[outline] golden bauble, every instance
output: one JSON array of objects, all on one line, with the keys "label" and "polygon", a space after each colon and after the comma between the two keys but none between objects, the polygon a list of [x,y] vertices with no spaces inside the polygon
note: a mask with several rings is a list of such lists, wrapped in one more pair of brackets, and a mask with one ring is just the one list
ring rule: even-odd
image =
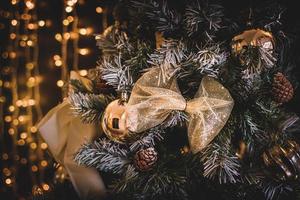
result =
[{"label": "golden bauble", "polygon": [[108,138],[114,141],[119,143],[123,143],[128,135],[129,131],[126,124],[127,120],[127,115],[126,110],[125,108],[126,104],[124,101],[118,100],[114,100],[106,107],[102,120],[101,125],[104,132]]},{"label": "golden bauble", "polygon": [[261,47],[265,49],[265,50],[270,51],[272,52],[274,49],[274,41],[273,36],[270,32],[264,31],[260,29],[252,29],[244,31],[242,34],[241,34],[234,37],[232,41],[232,50],[235,55],[239,55],[241,51],[245,48],[250,47],[248,46]]}]

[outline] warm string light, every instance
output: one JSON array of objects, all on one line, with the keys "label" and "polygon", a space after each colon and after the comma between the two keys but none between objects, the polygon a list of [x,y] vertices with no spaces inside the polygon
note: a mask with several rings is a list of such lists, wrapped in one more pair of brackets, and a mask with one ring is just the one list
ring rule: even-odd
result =
[{"label": "warm string light", "polygon": [[[79,42],[80,36],[90,36],[94,32],[92,27],[86,27],[78,28],[79,19],[76,12],[76,4],[79,3],[75,0],[65,0],[64,3],[63,14],[63,18],[62,22],[63,28],[62,33],[56,33],[55,38],[61,45],[61,54],[59,55],[57,54],[53,55],[53,60],[54,66],[60,68],[61,72],[61,76],[60,80],[57,80],[57,86],[62,88],[63,97],[67,96],[66,88],[64,86],[68,81],[69,70],[73,70],[79,71],[79,65],[78,67],[79,60],[79,56],[85,56],[90,53],[90,49],[86,48],[80,48],[78,44]],[[68,63],[67,58],[69,53],[73,53],[72,57],[73,59],[71,63]],[[96,12],[101,14],[103,10],[101,7],[97,7]],[[69,42],[72,44],[72,51],[67,51]],[[72,68],[70,69],[66,66],[72,66]],[[85,77],[87,73],[83,73]]]},{"label": "warm string light", "polygon": [[[7,178],[3,181],[6,185],[13,188],[13,192],[17,194],[15,179],[14,177],[19,164],[23,165],[30,164],[31,166],[30,175],[34,184],[44,183],[42,185],[48,185],[44,181],[44,169],[49,165],[44,152],[47,148],[47,146],[36,133],[37,129],[34,124],[42,117],[42,113],[40,105],[40,96],[39,85],[42,79],[39,74],[38,61],[39,54],[38,43],[38,29],[49,26],[52,23],[44,20],[38,20],[36,9],[36,0],[24,0],[25,6],[23,10],[18,4],[19,0],[11,0],[11,5],[13,5],[13,11],[8,16],[10,21],[9,34],[9,41],[7,49],[1,56],[7,60],[8,65],[3,72],[8,77],[7,81],[0,81],[1,85],[0,96],[1,102],[6,104],[7,114],[3,118],[7,128],[7,133],[12,139],[12,149],[5,149],[2,155],[2,160],[8,162],[4,162],[3,172]],[[25,62],[26,91],[19,91],[18,80],[21,75],[17,73],[17,69],[23,67],[22,62]],[[1,96],[2,87],[9,91],[11,98],[11,103],[6,98]],[[24,155],[24,152],[19,150],[19,147],[25,147],[29,149],[29,153]],[[33,174],[39,171],[39,175]],[[9,154],[4,152],[10,152]]]},{"label": "warm string light", "polygon": [[[49,162],[45,157],[44,152],[48,147],[37,135],[37,128],[35,125],[36,120],[32,116],[36,116],[37,120],[41,118],[39,85],[43,79],[39,76],[38,55],[39,51],[38,46],[38,29],[50,27],[52,22],[46,19],[38,19],[36,12],[38,0],[10,0],[11,4],[14,10],[3,14],[9,21],[9,45],[7,50],[0,55],[4,59],[11,60],[6,70],[2,70],[7,76],[11,76],[11,79],[4,80],[0,80],[0,101],[1,105],[5,105],[7,112],[3,118],[3,122],[8,127],[5,133],[11,137],[14,144],[12,150],[8,149],[2,155],[5,176],[4,183],[16,190],[15,176],[17,168],[12,167],[20,164],[25,165],[29,165],[32,179],[35,185],[40,185],[43,191],[47,191],[50,189],[49,185],[43,182],[43,176],[44,168],[49,167]],[[55,34],[55,39],[61,43],[61,53],[53,56],[54,65],[62,71],[62,76],[57,82],[57,86],[63,89],[68,81],[69,70],[68,65],[73,67],[69,69],[77,70],[81,76],[87,76],[87,70],[79,70],[79,60],[82,56],[86,56],[91,53],[90,49],[83,47],[79,47],[79,39],[87,37],[92,35],[94,31],[92,27],[79,27],[79,19],[76,12],[76,5],[80,3],[75,0],[65,0],[64,3],[62,24],[63,28],[62,32]],[[25,66],[26,91],[21,91],[24,87],[18,87],[18,79],[21,75],[17,73],[17,69]],[[12,98],[8,99],[2,95],[2,88],[10,91]],[[29,154],[26,158],[19,149],[19,147],[25,147],[29,149]],[[98,6],[94,12],[102,15],[106,11]],[[72,54],[73,62],[67,63],[68,52]],[[68,44],[71,44],[73,48],[72,52],[67,51]],[[25,60],[25,65],[21,64]],[[8,163],[13,160],[13,164]],[[65,177],[65,174],[59,177]],[[24,2],[25,8],[22,7]],[[18,5],[22,2],[22,6]],[[36,173],[39,172],[39,177]]]}]

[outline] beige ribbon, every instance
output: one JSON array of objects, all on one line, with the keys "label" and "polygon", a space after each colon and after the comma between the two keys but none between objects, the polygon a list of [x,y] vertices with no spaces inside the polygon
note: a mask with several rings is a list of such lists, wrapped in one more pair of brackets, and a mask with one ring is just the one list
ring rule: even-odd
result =
[{"label": "beige ribbon", "polygon": [[190,145],[192,152],[197,153],[207,146],[217,135],[227,122],[233,107],[234,102],[229,92],[224,86],[214,79],[207,76],[203,78],[194,99],[187,102],[181,94],[174,77],[165,82],[159,81],[159,68],[155,68],[144,74],[137,82],[136,82],[131,94],[126,110],[128,116],[127,123],[128,129],[132,132],[139,133],[158,125],[165,121],[172,111],[177,110],[184,111],[190,115],[188,126],[188,136]]},{"label": "beige ribbon", "polygon": [[[105,196],[106,190],[101,177],[96,169],[79,166],[73,159],[75,154],[79,149],[83,143],[93,141],[99,134],[95,125],[87,124],[82,123],[79,117],[75,117],[71,110],[71,106],[67,100],[64,100],[63,102],[48,112],[46,116],[42,119],[38,125],[39,131],[42,136],[47,143],[52,154],[56,161],[65,167],[74,187],[81,199],[100,199]],[[71,79],[78,78],[77,74],[73,72],[71,75]],[[89,79],[84,79],[83,82],[88,83]]]}]

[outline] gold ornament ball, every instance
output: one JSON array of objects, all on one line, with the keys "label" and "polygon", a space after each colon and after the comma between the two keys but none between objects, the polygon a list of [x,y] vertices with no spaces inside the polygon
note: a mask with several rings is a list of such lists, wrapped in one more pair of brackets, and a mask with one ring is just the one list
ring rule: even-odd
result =
[{"label": "gold ornament ball", "polygon": [[232,50],[235,55],[239,55],[240,53],[244,48],[249,46],[260,47],[268,51],[273,52],[275,45],[273,37],[273,35],[269,32],[259,29],[252,29],[244,31],[242,34],[235,36],[232,40]]},{"label": "gold ornament ball", "polygon": [[102,120],[101,125],[104,132],[108,138],[116,142],[120,143],[124,143],[125,140],[127,135],[128,135],[129,131],[126,124],[127,118],[127,114],[125,109],[126,103],[122,101],[118,100],[114,100],[106,107]]}]

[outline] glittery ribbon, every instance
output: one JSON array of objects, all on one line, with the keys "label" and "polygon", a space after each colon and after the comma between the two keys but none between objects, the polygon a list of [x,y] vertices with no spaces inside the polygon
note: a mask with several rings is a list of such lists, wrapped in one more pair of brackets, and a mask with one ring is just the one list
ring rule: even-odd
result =
[{"label": "glittery ribbon", "polygon": [[[87,124],[83,124],[78,116],[74,116],[71,106],[66,98],[62,103],[51,109],[43,119],[39,122],[38,127],[40,134],[47,143],[50,151],[57,162],[64,166],[76,191],[81,199],[102,199],[106,193],[106,189],[102,178],[96,169],[79,166],[73,159],[76,152],[80,149],[82,144],[86,142],[92,141],[100,135],[98,129],[95,125]],[[91,81],[85,78],[81,77],[76,72],[71,72],[71,79],[76,79],[81,81],[87,88],[91,86]],[[72,92],[72,88],[68,89]]]},{"label": "glittery ribbon", "polygon": [[227,121],[233,108],[234,102],[228,90],[213,78],[207,76],[203,78],[194,99],[186,101],[182,95],[177,85],[177,81],[174,77],[165,82],[159,81],[159,68],[155,68],[144,74],[137,82],[136,82],[131,94],[126,110],[128,115],[127,122],[128,129],[132,132],[136,133],[140,133],[150,128],[152,128],[164,122],[173,110],[185,111],[189,115],[188,126],[188,136],[191,149],[194,154],[200,151],[204,148],[216,137]]}]

